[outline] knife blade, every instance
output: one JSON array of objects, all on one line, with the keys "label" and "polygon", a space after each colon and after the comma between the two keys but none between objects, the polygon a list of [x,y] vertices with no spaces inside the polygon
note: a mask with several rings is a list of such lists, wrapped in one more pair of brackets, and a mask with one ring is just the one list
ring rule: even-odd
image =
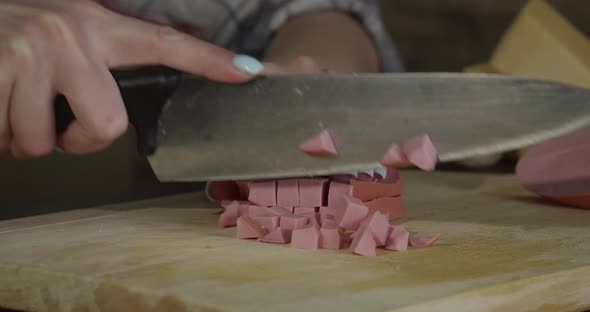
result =
[{"label": "knife blade", "polygon": [[[500,75],[451,73],[397,73],[381,74],[286,76],[260,78],[245,84],[222,84],[183,74],[170,79],[153,79],[161,84],[167,80],[171,86],[151,95],[137,91],[135,96],[126,96],[125,85],[119,83],[132,122],[136,127],[153,170],[161,181],[191,181],[275,178],[339,173],[378,167],[379,161],[391,143],[399,143],[411,136],[428,133],[437,147],[440,161],[446,162],[521,148],[570,132],[590,124],[590,90],[553,82]],[[326,128],[334,134],[339,153],[336,158],[316,158],[299,151],[297,147],[302,141]],[[158,123],[141,132],[130,106],[137,110],[137,103],[143,96],[143,101],[159,101],[159,108],[151,110],[149,121],[143,124]]]}]

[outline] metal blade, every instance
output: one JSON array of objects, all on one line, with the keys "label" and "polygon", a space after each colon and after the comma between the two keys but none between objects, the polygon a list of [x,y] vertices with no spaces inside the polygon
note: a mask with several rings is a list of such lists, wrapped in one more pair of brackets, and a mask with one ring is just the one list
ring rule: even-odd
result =
[{"label": "metal blade", "polygon": [[[189,181],[270,178],[338,173],[377,167],[389,145],[419,134],[428,133],[438,147],[440,160],[444,162],[520,148],[575,130],[590,123],[590,90],[556,83],[504,76],[479,74],[407,73],[393,74],[299,76],[264,78],[242,85],[220,84],[188,76],[163,110],[158,141],[158,150],[149,160],[158,178],[163,181]],[[323,158],[311,157],[298,150],[299,143],[325,128],[332,129],[340,155],[335,158]]]}]

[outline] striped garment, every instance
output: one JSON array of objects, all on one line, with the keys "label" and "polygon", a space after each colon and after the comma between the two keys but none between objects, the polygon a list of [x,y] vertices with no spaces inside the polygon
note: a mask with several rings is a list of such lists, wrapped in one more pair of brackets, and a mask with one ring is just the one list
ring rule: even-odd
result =
[{"label": "striped garment", "polygon": [[401,71],[402,67],[398,55],[382,22],[378,0],[100,0],[104,5],[117,12],[155,22],[173,25],[203,39],[236,52],[261,57],[273,33],[283,25],[289,17],[313,11],[328,9],[339,10],[355,16],[365,27],[379,49],[382,62],[382,72],[394,72]]}]

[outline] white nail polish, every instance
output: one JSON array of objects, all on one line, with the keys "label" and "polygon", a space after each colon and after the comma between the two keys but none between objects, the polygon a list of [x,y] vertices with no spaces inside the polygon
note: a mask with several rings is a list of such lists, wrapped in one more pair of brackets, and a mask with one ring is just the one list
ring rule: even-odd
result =
[{"label": "white nail polish", "polygon": [[245,72],[252,75],[256,75],[263,71],[264,65],[253,57],[246,55],[236,55],[233,60],[234,66],[241,71]]}]

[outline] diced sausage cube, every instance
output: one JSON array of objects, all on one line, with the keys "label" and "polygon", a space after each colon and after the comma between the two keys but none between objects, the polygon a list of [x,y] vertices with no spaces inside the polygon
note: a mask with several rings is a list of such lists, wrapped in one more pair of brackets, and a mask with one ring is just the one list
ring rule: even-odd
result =
[{"label": "diced sausage cube", "polygon": [[304,227],[308,224],[310,220],[308,216],[294,215],[285,215],[280,217],[280,227],[290,233],[294,230],[299,229]]},{"label": "diced sausage cube", "polygon": [[294,247],[300,249],[305,249],[314,250],[319,248],[320,230],[319,225],[313,221],[312,223],[302,228],[294,230],[292,233],[291,244]]},{"label": "diced sausage cube", "polygon": [[286,244],[290,242],[291,238],[288,232],[288,231],[285,230],[279,227],[277,227],[272,231],[265,236],[258,239],[262,242],[281,244]]},{"label": "diced sausage cube", "polygon": [[369,215],[363,222],[360,227],[365,226],[370,230],[374,237],[375,242],[378,247],[385,245],[391,228],[389,223],[388,216],[380,213],[378,211],[374,213]]},{"label": "diced sausage cube", "polygon": [[224,212],[220,215],[218,223],[220,227],[228,227],[235,226],[239,215],[239,209],[240,203],[237,201],[225,201],[221,203],[224,208]]},{"label": "diced sausage cube", "polygon": [[267,213],[269,214],[263,215],[252,216],[251,218],[268,231],[272,231],[278,227],[279,227],[279,216],[273,214]]},{"label": "diced sausage cube", "polygon": [[276,196],[276,180],[270,181],[259,181],[250,183],[249,194],[248,200],[256,205],[265,206],[269,207],[277,205]]},{"label": "diced sausage cube", "polygon": [[376,256],[376,248],[377,246],[372,233],[368,228],[369,227],[364,226],[359,228],[358,233],[354,237],[350,247],[355,254],[366,256]]},{"label": "diced sausage cube", "polygon": [[403,144],[402,149],[408,160],[419,168],[426,171],[430,171],[434,170],[438,159],[437,151],[433,143],[428,135],[423,135],[415,137],[406,140]]},{"label": "diced sausage cube", "polygon": [[368,201],[384,197],[391,197],[398,196],[402,194],[404,189],[403,185],[403,181],[400,179],[394,182],[366,181],[362,181],[353,179],[350,181],[352,188],[352,196],[357,198],[363,201]]},{"label": "diced sausage cube", "polygon": [[318,134],[314,136],[307,139],[299,145],[299,149],[306,153],[310,155],[324,157],[332,157],[337,156],[338,153],[329,130],[323,130]]},{"label": "diced sausage cube", "polygon": [[328,197],[328,207],[333,207],[342,196],[347,195],[352,195],[352,186],[349,184],[331,181],[329,186]]},{"label": "diced sausage cube", "polygon": [[299,185],[297,179],[285,179],[277,181],[277,205],[284,207],[293,207],[300,206],[299,199]]},{"label": "diced sausage cube", "polygon": [[386,152],[381,161],[381,164],[386,167],[396,168],[400,168],[407,167],[411,166],[411,162],[410,162],[400,146],[397,144],[391,144]]},{"label": "diced sausage cube", "polygon": [[368,209],[366,205],[358,199],[347,195],[344,195],[336,206],[334,213],[335,213],[335,218],[338,223],[338,225],[346,230],[356,230],[364,219],[368,214]]},{"label": "diced sausage cube", "polygon": [[370,213],[378,212],[389,215],[389,220],[394,220],[399,219],[405,217],[406,213],[405,206],[403,199],[400,195],[395,197],[385,197],[365,202],[365,204],[368,208]]},{"label": "diced sausage cube", "polygon": [[256,239],[266,235],[269,232],[252,219],[246,216],[242,216],[237,219],[237,239]]},{"label": "diced sausage cube", "polygon": [[318,212],[318,208],[312,207],[294,207],[293,209],[293,213],[297,215],[304,214],[313,214],[317,212]]},{"label": "diced sausage cube", "polygon": [[413,247],[419,248],[423,248],[429,246],[439,239],[440,235],[438,234],[436,235],[424,237],[420,237],[410,236],[409,240],[409,244]]},{"label": "diced sausage cube", "polygon": [[325,205],[327,190],[327,179],[321,179],[299,179],[299,207],[320,207]]},{"label": "diced sausage cube", "polygon": [[409,232],[402,226],[393,226],[388,236],[386,244],[384,248],[388,250],[399,251],[403,251],[407,250],[409,242]]}]

